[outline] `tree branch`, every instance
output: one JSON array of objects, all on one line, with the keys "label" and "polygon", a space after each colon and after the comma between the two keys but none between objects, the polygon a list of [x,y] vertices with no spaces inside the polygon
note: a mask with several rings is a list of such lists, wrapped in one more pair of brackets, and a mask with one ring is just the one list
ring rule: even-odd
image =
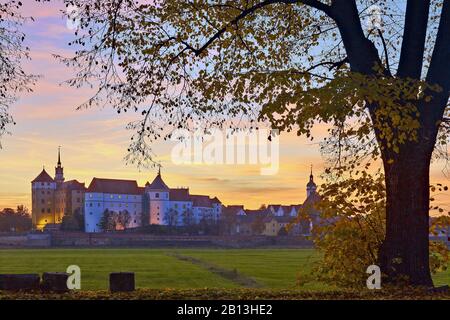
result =
[{"label": "tree branch", "polygon": [[353,71],[368,75],[375,73],[374,66],[377,64],[382,65],[375,45],[365,35],[362,27],[357,6],[355,0],[333,0],[331,8],[331,15],[336,22],[340,32],[344,46],[346,50],[351,69]]},{"label": "tree branch", "polygon": [[401,53],[397,75],[403,78],[409,77],[415,79],[420,79],[423,63],[423,59],[426,37],[427,28],[430,5],[430,0],[423,0],[419,1],[415,0],[408,0],[407,4]]},{"label": "tree branch", "polygon": [[431,61],[426,80],[429,84],[437,84],[442,87],[442,92],[438,93],[434,93],[434,99],[432,100],[432,104],[422,111],[429,116],[425,119],[430,127],[433,127],[442,120],[449,99],[450,91],[450,70],[449,66],[450,56],[450,0],[444,0],[441,16],[434,49],[432,56]]},{"label": "tree branch", "polygon": [[242,12],[220,29],[200,47],[197,49],[185,43],[187,49],[193,52],[197,57],[201,54],[217,39],[228,30],[229,27],[236,24],[259,9],[270,5],[279,3],[282,4],[289,4],[302,3],[308,5],[325,13],[331,17],[332,13],[331,11],[331,7],[317,0],[266,0],[251,7],[241,11]]}]

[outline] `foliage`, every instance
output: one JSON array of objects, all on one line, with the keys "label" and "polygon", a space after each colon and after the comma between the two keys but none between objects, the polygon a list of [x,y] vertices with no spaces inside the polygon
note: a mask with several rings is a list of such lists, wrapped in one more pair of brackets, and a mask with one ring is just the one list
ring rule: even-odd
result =
[{"label": "foliage", "polygon": [[9,124],[14,124],[14,120],[9,112],[9,107],[18,99],[18,94],[24,91],[28,92],[31,91],[30,86],[34,84],[36,77],[28,74],[22,69],[22,61],[29,58],[29,48],[22,45],[25,38],[24,33],[20,30],[23,24],[27,19],[21,15],[20,10],[22,3],[16,0],[8,0],[0,2],[0,137],[5,133]]},{"label": "foliage", "polygon": [[183,225],[188,226],[194,225],[196,223],[194,214],[192,209],[188,208],[184,210],[182,214]]},{"label": "foliage", "polygon": [[[399,144],[416,139],[420,115],[416,105],[427,103],[444,93],[436,77],[404,76],[405,68],[400,59],[405,13],[403,9],[384,0],[335,1],[257,1],[230,0],[223,4],[219,1],[156,1],[144,3],[127,0],[117,1],[65,0],[66,5],[75,5],[79,10],[81,23],[71,44],[78,49],[74,57],[59,57],[65,64],[76,67],[78,72],[67,84],[77,87],[85,85],[94,86],[98,92],[79,108],[108,104],[114,106],[118,113],[132,111],[142,115],[142,119],[129,124],[129,128],[136,132],[131,142],[129,159],[139,164],[152,159],[151,142],[159,138],[169,139],[174,131],[181,128],[196,129],[200,123],[205,130],[209,127],[255,128],[269,124],[282,130],[296,130],[300,134],[310,135],[312,125],[317,121],[333,124],[330,137],[339,137],[341,153],[345,146],[354,146],[349,154],[379,156],[379,146],[374,138],[374,128],[379,129],[378,142],[384,139],[383,145],[399,153]],[[433,70],[432,51],[439,30],[438,25],[443,1],[432,1],[431,5],[424,7],[431,27],[424,42],[423,58],[426,66]],[[368,42],[358,43],[359,39],[343,39],[342,34],[348,27]],[[381,19],[379,26],[373,26],[370,20]],[[351,15],[352,19],[345,19],[339,13]],[[356,56],[364,57],[364,62],[357,61]],[[422,66],[422,57],[415,62]],[[374,13],[371,6],[376,6],[378,12]]]},{"label": "foliage", "polygon": [[446,300],[450,299],[449,293],[433,293],[423,290],[414,290],[412,289],[400,291],[396,290],[368,291],[341,290],[337,291],[321,292],[289,290],[247,289],[230,289],[208,288],[202,288],[200,289],[139,289],[134,292],[128,293],[112,293],[108,291],[92,291],[72,292],[64,294],[44,294],[39,292],[29,293],[0,292],[0,299],[27,300],[108,300],[112,299],[117,300],[418,300]]},{"label": "foliage", "polygon": [[103,214],[101,218],[99,223],[99,227],[104,231],[108,231],[125,230],[128,226],[131,220],[131,214],[126,210],[117,212],[106,209]]},{"label": "foliage", "polygon": [[[378,253],[385,234],[385,197],[384,176],[380,173],[373,175],[363,171],[360,176],[322,185],[321,201],[315,205],[320,212],[320,219],[314,222],[312,237],[315,245],[323,254],[323,258],[317,265],[313,273],[315,278],[343,287],[363,287],[367,278],[366,270],[369,265],[379,265]],[[436,241],[430,241],[430,266],[432,273],[445,270],[450,262],[450,253],[445,243]],[[448,228],[450,225],[448,216],[441,216],[433,219],[430,225],[430,233],[434,232],[439,228]],[[310,220],[310,212],[304,208],[300,212],[299,217],[300,221]]]},{"label": "foliage", "polygon": [[166,225],[171,226],[176,226],[178,223],[178,219],[179,215],[178,211],[172,208],[170,208],[167,212],[163,213],[163,221]]},{"label": "foliage", "polygon": [[0,211],[0,231],[4,231],[8,232],[11,231],[22,232],[31,230],[32,226],[31,216],[30,215],[27,208],[22,205],[18,206],[16,210],[10,208],[6,208]]},{"label": "foliage", "polygon": [[78,207],[73,214],[67,214],[63,217],[61,225],[61,230],[66,231],[84,231],[84,215]]}]

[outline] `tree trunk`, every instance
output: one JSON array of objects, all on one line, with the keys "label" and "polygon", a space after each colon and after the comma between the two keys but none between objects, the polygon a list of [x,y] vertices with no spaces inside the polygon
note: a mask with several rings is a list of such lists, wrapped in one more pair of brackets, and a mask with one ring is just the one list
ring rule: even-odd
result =
[{"label": "tree trunk", "polygon": [[[430,195],[429,184],[429,173],[431,157],[435,139],[419,139],[419,142],[411,142],[402,146],[398,155],[388,150],[383,152],[387,198],[386,213],[386,238],[380,250],[380,260],[382,272],[387,275],[387,282],[398,282],[403,280],[413,286],[433,286],[429,265],[429,201]],[[424,137],[424,127],[419,131],[419,136]],[[390,158],[395,161],[390,162]]]}]

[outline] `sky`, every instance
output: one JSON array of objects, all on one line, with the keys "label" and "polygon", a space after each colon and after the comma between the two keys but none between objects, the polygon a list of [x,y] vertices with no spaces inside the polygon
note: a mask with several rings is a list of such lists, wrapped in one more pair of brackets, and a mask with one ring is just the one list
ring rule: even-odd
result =
[{"label": "sky", "polygon": [[[32,15],[35,21],[27,23],[24,29],[27,36],[26,44],[31,49],[31,61],[25,63],[26,71],[41,76],[32,93],[22,95],[20,100],[10,109],[17,125],[9,128],[12,134],[2,137],[0,153],[0,208],[14,207],[22,203],[31,209],[31,181],[39,174],[43,167],[53,176],[56,163],[58,146],[62,146],[61,151],[66,180],[76,179],[89,185],[93,177],[137,180],[140,186],[154,179],[157,169],[143,169],[126,163],[124,159],[132,132],[125,129],[128,122],[137,119],[130,115],[119,115],[110,108],[95,108],[77,111],[76,107],[89,97],[90,90],[72,88],[61,84],[71,77],[72,71],[54,59],[53,54],[70,56],[73,50],[66,44],[73,38],[73,32],[67,28],[65,19],[60,11],[63,7],[60,2],[42,3],[26,0],[22,12],[27,16]],[[225,205],[242,204],[249,208],[256,208],[263,204],[299,204],[305,200],[311,164],[313,165],[316,183],[320,184],[325,162],[320,153],[318,141],[312,142],[292,134],[281,134],[280,139],[280,167],[277,174],[265,176],[260,174],[261,165],[207,165],[203,164],[177,165],[170,158],[174,142],[157,142],[153,149],[162,165],[163,178],[170,187],[189,187],[192,194],[205,194],[218,197]],[[441,162],[432,165],[431,181],[447,184],[449,179],[444,172],[445,164]],[[317,137],[323,136],[325,129],[319,126],[314,130]],[[446,195],[437,196],[438,201],[447,203],[450,198]]]}]

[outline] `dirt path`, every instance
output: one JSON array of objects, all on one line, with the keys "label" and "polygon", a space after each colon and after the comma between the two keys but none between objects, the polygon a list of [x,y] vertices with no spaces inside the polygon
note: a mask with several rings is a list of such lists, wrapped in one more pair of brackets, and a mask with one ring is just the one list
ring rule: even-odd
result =
[{"label": "dirt path", "polygon": [[189,256],[182,255],[178,253],[167,254],[178,259],[178,260],[188,262],[201,267],[213,273],[218,275],[223,278],[231,281],[238,285],[248,288],[262,288],[263,286],[255,280],[240,273],[236,269],[232,270],[226,269],[213,264],[203,260]]}]

